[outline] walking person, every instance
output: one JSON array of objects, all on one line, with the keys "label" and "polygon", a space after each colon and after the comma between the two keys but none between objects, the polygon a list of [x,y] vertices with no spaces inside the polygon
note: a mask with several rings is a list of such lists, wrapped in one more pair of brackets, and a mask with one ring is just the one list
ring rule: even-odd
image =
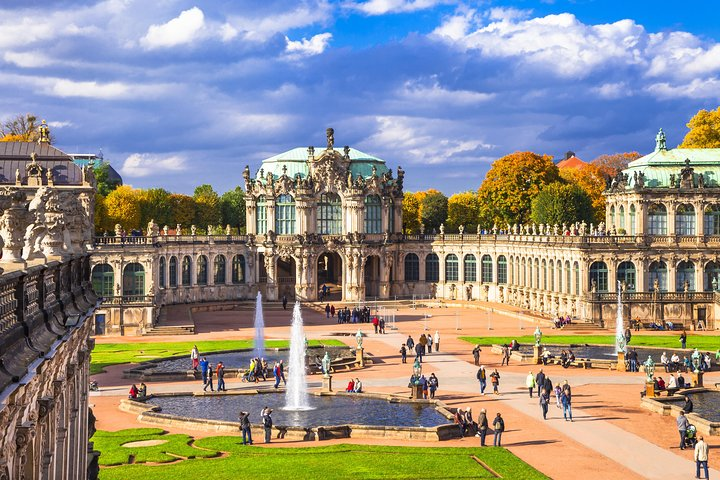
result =
[{"label": "walking person", "polygon": [[700,436],[694,450],[694,459],[696,463],[696,478],[703,478],[700,475],[701,467],[704,469],[705,479],[709,479],[709,471],[708,467],[709,453],[709,449],[708,445],[704,440],[704,436]]},{"label": "walking person", "polygon": [[331,309],[329,304],[326,304],[325,310],[326,314],[326,318],[330,318],[330,313]]},{"label": "walking person", "polygon": [[401,362],[403,363],[407,363],[407,350],[405,344],[402,344],[402,345],[399,352],[401,355]]},{"label": "walking person", "polygon": [[213,384],[213,371],[212,364],[208,364],[207,376],[207,380],[203,388],[203,391],[206,391],[207,388],[210,387],[210,391],[213,392],[214,391]]},{"label": "walking person", "polygon": [[408,350],[412,351],[414,349],[415,343],[411,336],[409,335],[405,343],[407,346]]},{"label": "walking person", "polygon": [[547,390],[543,389],[539,397],[539,403],[541,407],[543,418],[545,420],[547,420],[547,416],[549,403],[549,394]]},{"label": "walking person", "polygon": [[505,428],[504,421],[501,416],[501,413],[498,412],[493,422],[494,434],[494,446],[499,447],[501,446],[501,440],[502,434]]},{"label": "walking person", "polygon": [[437,377],[432,372],[428,380],[428,384],[430,396],[430,399],[434,399],[436,390],[437,390],[439,386],[439,382]]},{"label": "walking person", "polygon": [[562,388],[561,395],[561,400],[563,411],[564,420],[568,421],[573,422],[571,404],[572,397],[571,388],[567,380],[565,380]]},{"label": "walking person", "polygon": [[431,334],[430,336],[429,333],[426,338],[427,338],[427,352],[428,354],[432,353],[433,349],[432,351],[433,338]]},{"label": "walking person", "polygon": [[685,449],[685,439],[687,430],[690,425],[685,415],[685,411],[680,411],[679,415],[677,419],[677,428],[679,432],[680,438],[680,449],[683,450]]},{"label": "walking person", "polygon": [[[440,339],[440,335],[438,330],[437,329],[434,335],[434,338],[435,352],[437,352],[439,351]],[[718,354],[720,354],[720,350],[718,350]]]},{"label": "walking person", "polygon": [[209,362],[207,361],[206,357],[203,357],[199,364],[201,371],[203,384],[207,383],[207,374]]},{"label": "walking person", "polygon": [[286,310],[287,304],[288,303],[287,296],[283,294],[282,301],[283,310]]},{"label": "walking person", "polygon": [[503,355],[502,359],[501,366],[508,365],[509,367],[510,354],[510,350],[508,346],[507,345],[503,345],[502,350],[502,355]]},{"label": "walking person", "polygon": [[496,368],[490,375],[493,388],[493,393],[497,395],[499,395],[499,383],[500,375]]},{"label": "walking person", "polygon": [[480,437],[481,446],[486,446],[485,441],[486,436],[488,427],[488,423],[486,411],[483,407],[480,412],[480,416],[478,418],[478,432],[476,435]]},{"label": "walking person", "polygon": [[192,367],[192,368],[196,372],[199,365],[199,352],[197,347],[196,345],[192,348],[190,356]]},{"label": "walking person", "polygon": [[249,419],[249,413],[242,410],[239,414],[240,427],[242,432],[242,444],[244,445],[248,444],[252,445],[253,443],[252,439],[251,426]]},{"label": "walking person", "polygon": [[541,368],[535,378],[535,382],[537,387],[537,392],[538,396],[540,395],[541,391],[544,387],[545,380],[546,376],[542,369]]},{"label": "walking person", "polygon": [[684,329],[680,336],[679,340],[681,343],[681,347],[682,349],[686,349],[687,335],[686,331]]},{"label": "walking person", "polygon": [[218,362],[216,373],[217,377],[217,391],[227,391],[225,386],[224,375],[224,365],[222,362]]},{"label": "walking person", "polygon": [[478,367],[479,363],[481,349],[479,344],[478,344],[473,348],[472,352],[474,360],[474,364]]},{"label": "walking person", "polygon": [[264,430],[265,438],[265,443],[271,443],[272,429],[273,424],[271,416],[272,410],[266,406],[262,412],[262,422]]},{"label": "walking person", "polygon": [[482,396],[486,395],[485,394],[485,391],[487,379],[486,371],[484,366],[481,366],[478,371],[476,375],[476,377],[478,380],[480,384],[480,391]]},{"label": "walking person", "polygon": [[284,374],[284,361],[282,358],[279,362],[279,373],[280,377],[282,380],[284,385],[286,385],[286,380]]},{"label": "walking person", "polygon": [[536,385],[535,381],[535,377],[532,371],[531,370],[526,378],[526,387],[528,388],[530,399],[533,395],[533,391]]},{"label": "walking person", "polygon": [[416,360],[417,358],[421,364],[423,361],[422,359],[424,346],[420,343],[415,344]]}]

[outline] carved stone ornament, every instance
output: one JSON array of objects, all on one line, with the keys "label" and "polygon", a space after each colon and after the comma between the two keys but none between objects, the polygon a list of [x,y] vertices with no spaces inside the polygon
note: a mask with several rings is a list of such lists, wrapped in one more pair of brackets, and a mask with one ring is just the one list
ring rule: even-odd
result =
[{"label": "carved stone ornament", "polygon": [[10,204],[3,214],[0,218],[0,235],[4,243],[2,251],[2,262],[23,262],[22,257],[22,251],[25,244],[24,237],[28,220],[28,213],[25,208],[26,194],[21,191],[15,191],[9,195]]},{"label": "carved stone ornament", "polygon": [[38,417],[40,420],[44,419],[53,408],[55,402],[53,398],[47,397],[43,397],[38,400]]},{"label": "carved stone ornament", "polygon": [[27,448],[34,434],[34,425],[23,425],[21,426],[17,426],[15,432],[15,440],[17,451],[21,456]]}]

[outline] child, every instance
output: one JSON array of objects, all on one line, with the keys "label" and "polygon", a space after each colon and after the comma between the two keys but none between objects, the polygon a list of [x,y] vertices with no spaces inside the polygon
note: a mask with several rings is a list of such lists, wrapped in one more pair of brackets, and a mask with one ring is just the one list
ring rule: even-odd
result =
[{"label": "child", "polygon": [[406,363],[407,353],[406,345],[404,344],[402,344],[400,351],[402,362],[402,363]]},{"label": "child", "polygon": [[562,389],[560,385],[561,384],[557,384],[554,390],[554,391],[556,398],[556,402],[557,408],[561,408],[561,401]]}]

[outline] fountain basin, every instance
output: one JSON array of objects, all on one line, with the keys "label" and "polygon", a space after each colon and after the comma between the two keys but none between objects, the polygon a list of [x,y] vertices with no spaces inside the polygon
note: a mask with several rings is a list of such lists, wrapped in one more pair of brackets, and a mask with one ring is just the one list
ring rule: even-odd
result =
[{"label": "fountain basin", "polygon": [[214,432],[239,433],[238,411],[250,411],[254,434],[261,435],[260,410],[267,405],[273,408],[273,437],[303,440],[320,440],[332,438],[394,438],[433,441],[459,437],[458,427],[451,423],[452,413],[439,401],[416,400],[385,394],[362,393],[356,394],[318,392],[309,395],[309,402],[313,410],[294,412],[281,409],[286,402],[282,393],[239,392],[215,395],[193,394],[189,393],[152,395],[146,401],[122,400],[120,409],[139,414],[138,420],[145,423]]},{"label": "fountain basin", "polygon": [[641,404],[644,408],[663,415],[669,415],[677,418],[684,404],[684,395],[690,397],[694,405],[693,412],[686,415],[690,423],[694,425],[700,434],[719,436],[720,432],[720,389],[702,388],[693,388],[682,390],[675,395],[650,398],[651,397],[642,397]]},{"label": "fountain basin", "polygon": [[[191,369],[189,354],[165,358],[149,360],[123,371],[123,378],[144,381],[183,381],[201,378],[201,374]],[[215,365],[221,360],[225,366],[226,378],[239,377],[244,373],[255,353],[252,348],[245,349],[209,352],[200,357],[207,357],[208,361]],[[355,356],[350,347],[329,346],[327,347],[308,347],[308,357],[312,359],[323,356],[325,351],[329,352],[335,365],[344,365],[351,360],[355,360]],[[265,357],[271,367],[276,360],[284,360],[285,365],[288,366],[289,348],[273,349],[265,348]]]}]

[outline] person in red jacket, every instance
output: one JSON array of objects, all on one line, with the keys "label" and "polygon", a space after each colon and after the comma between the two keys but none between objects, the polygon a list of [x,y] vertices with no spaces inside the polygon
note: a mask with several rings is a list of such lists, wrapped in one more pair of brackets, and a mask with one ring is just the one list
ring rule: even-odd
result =
[{"label": "person in red jacket", "polygon": [[351,378],[347,386],[346,391],[346,392],[351,393],[355,390],[354,389],[355,384],[353,379]]},{"label": "person in red jacket", "polygon": [[130,387],[129,394],[129,398],[132,399],[137,399],[138,395],[138,390],[135,384],[134,384]]}]

